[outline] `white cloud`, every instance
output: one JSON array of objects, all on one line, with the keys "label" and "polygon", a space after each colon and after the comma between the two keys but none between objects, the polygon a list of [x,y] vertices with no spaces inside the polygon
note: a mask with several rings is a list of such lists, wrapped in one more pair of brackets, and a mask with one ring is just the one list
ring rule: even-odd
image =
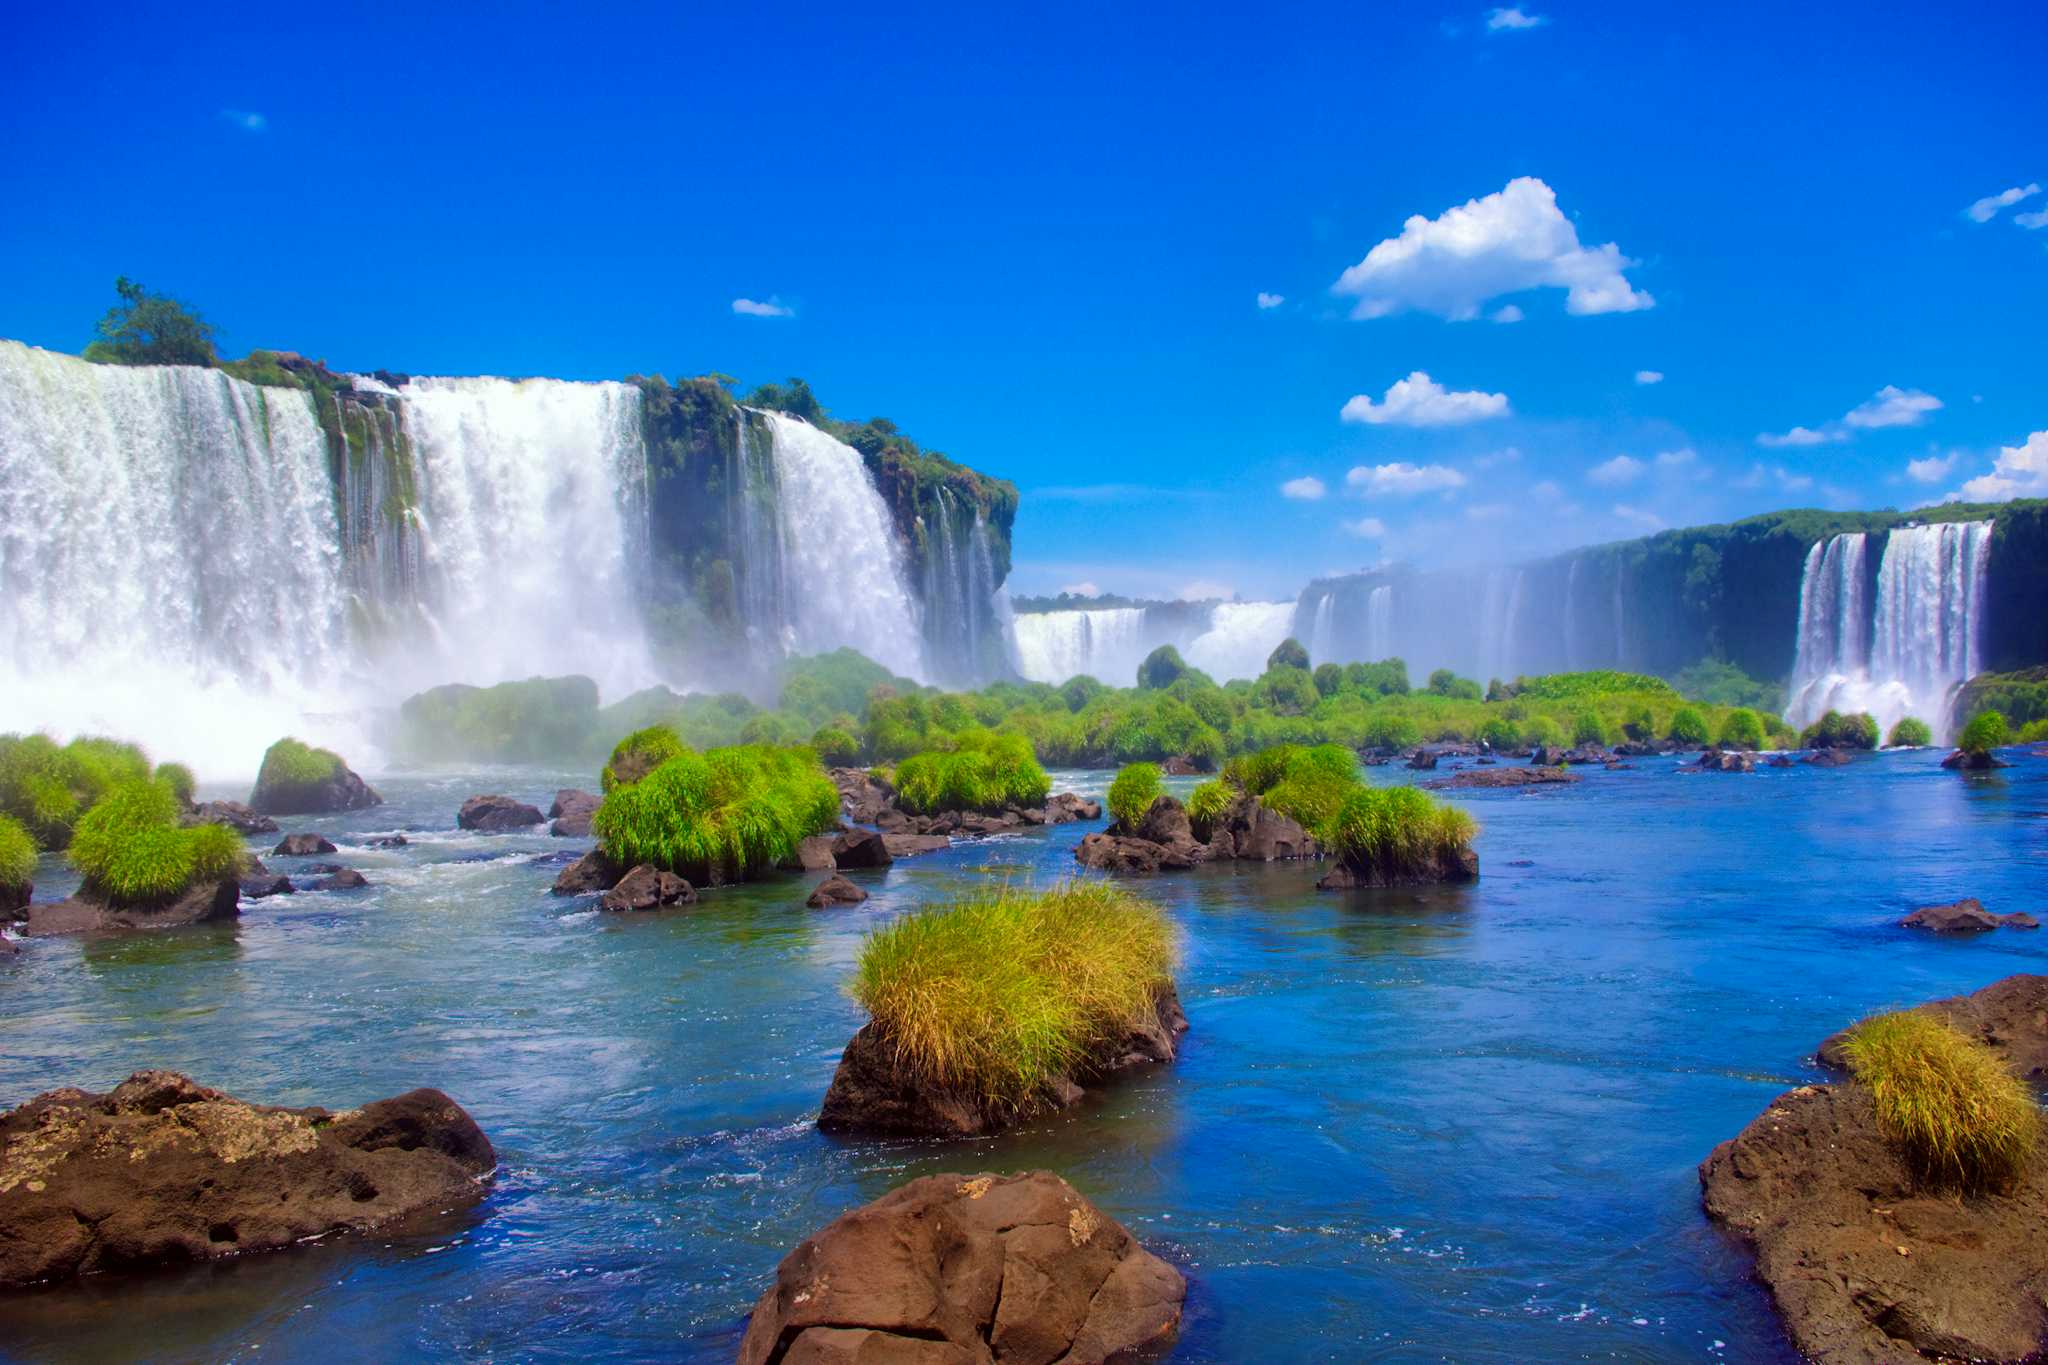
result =
[{"label": "white cloud", "polygon": [[1543,480],[1531,486],[1530,491],[1531,495],[1551,500],[1559,499],[1562,495],[1562,489],[1556,482],[1549,480]]},{"label": "white cloud", "polygon": [[1472,461],[1473,468],[1484,470],[1490,469],[1497,466],[1516,463],[1522,459],[1522,452],[1516,447],[1510,446],[1475,457]]},{"label": "white cloud", "polygon": [[1644,463],[1625,454],[1619,454],[1609,460],[1589,468],[1586,475],[1589,481],[1604,486],[1616,486],[1632,482],[1640,476],[1645,468]]},{"label": "white cloud", "polygon": [[2048,226],[2048,208],[2040,211],[2015,214],[2013,221],[2020,227],[2027,230],[2038,230]]},{"label": "white cloud", "polygon": [[1512,304],[1507,304],[1494,311],[1490,316],[1490,320],[1498,324],[1509,324],[1518,323],[1524,320],[1525,314],[1519,306]]},{"label": "white cloud", "polygon": [[732,312],[738,315],[768,318],[794,317],[794,309],[782,303],[777,296],[772,296],[764,302],[743,297],[734,299],[731,304]]},{"label": "white cloud", "polygon": [[1407,496],[1440,491],[1450,491],[1466,486],[1466,476],[1454,468],[1438,464],[1418,465],[1397,462],[1373,466],[1359,466],[1347,471],[1346,486],[1367,496],[1384,495]]},{"label": "white cloud", "polygon": [[1643,369],[1636,372],[1634,378],[1636,384],[1642,386],[1654,385],[1662,382],[1666,376],[1662,372],[1653,370]]},{"label": "white cloud", "polygon": [[267,118],[261,113],[250,111],[227,109],[221,109],[220,116],[234,126],[250,133],[264,133],[267,129]]},{"label": "white cloud", "polygon": [[1214,580],[1198,579],[1182,585],[1175,594],[1179,599],[1187,601],[1220,600],[1227,600],[1235,597],[1235,590],[1230,586]]},{"label": "white cloud", "polygon": [[1930,394],[1916,390],[1903,390],[1888,384],[1871,399],[1851,410],[1842,420],[1852,428],[1871,429],[1919,425],[1925,421],[1927,414],[1943,407],[1942,401]]},{"label": "white cloud", "polygon": [[1633,264],[1613,242],[1590,249],[1581,245],[1575,227],[1559,210],[1553,190],[1539,178],[1512,179],[1503,190],[1446,210],[1438,219],[1410,216],[1399,236],[1381,241],[1357,264],[1345,270],[1331,292],[1358,299],[1351,316],[1362,319],[1379,318],[1410,309],[1432,312],[1456,321],[1479,317],[1483,303],[1501,295],[1543,287],[1567,289],[1566,310],[1581,315],[1640,310],[1653,306],[1653,296],[1632,287],[1622,273]]},{"label": "white cloud", "polygon": [[1256,296],[1257,307],[1261,310],[1270,310],[1280,306],[1286,301],[1282,294],[1259,291]]},{"label": "white cloud", "polygon": [[1486,27],[1489,32],[1514,31],[1528,30],[1545,25],[1550,21],[1547,16],[1528,14],[1517,6],[1491,9],[1486,16]]},{"label": "white cloud", "polygon": [[1697,459],[1696,452],[1689,447],[1657,453],[1653,461],[1660,469],[1671,470],[1688,468],[1694,465]]},{"label": "white cloud", "polygon": [[1784,491],[1800,491],[1812,486],[1813,480],[1810,476],[1794,473],[1782,466],[1758,464],[1753,465],[1745,475],[1733,481],[1733,486],[1743,489],[1758,489],[1773,481]]},{"label": "white cloud", "polygon": [[1368,539],[1382,539],[1386,534],[1386,526],[1379,518],[1365,517],[1354,520],[1347,520],[1341,523],[1344,529],[1355,536]]},{"label": "white cloud", "polygon": [[1782,434],[1760,433],[1756,439],[1758,444],[1768,448],[1805,447],[1846,439],[1845,434],[1839,431],[1811,429],[1803,426],[1796,426]]},{"label": "white cloud", "polygon": [[1468,506],[1465,513],[1469,519],[1480,521],[1496,520],[1506,517],[1512,509],[1505,503],[1487,503]]},{"label": "white cloud", "polygon": [[1905,471],[1908,478],[1918,483],[1931,484],[1939,482],[1949,474],[1957,462],[1958,456],[1955,451],[1944,457],[1931,456],[1910,461]]},{"label": "white cloud", "polygon": [[1313,476],[1303,476],[1285,481],[1280,487],[1281,494],[1288,499],[1311,501],[1322,499],[1326,492],[1326,486],[1322,480]]},{"label": "white cloud", "polygon": [[2037,183],[2031,183],[2023,187],[2015,186],[1993,195],[1981,198],[1970,205],[1964,212],[1966,217],[1979,224],[1989,222],[2002,209],[2023,201],[2039,193],[2042,187]]},{"label": "white cloud", "polygon": [[1058,590],[1062,593],[1082,597],[1096,597],[1102,595],[1100,587],[1092,581],[1083,581],[1076,583],[1064,585]]},{"label": "white cloud", "polygon": [[1450,391],[1433,381],[1428,374],[1419,370],[1391,385],[1378,405],[1367,395],[1353,395],[1344,405],[1340,413],[1343,421],[1367,424],[1424,427],[1456,425],[1510,415],[1507,395],[1477,391]]},{"label": "white cloud", "polygon": [[1616,517],[1651,530],[1660,530],[1665,526],[1665,522],[1653,512],[1633,505],[1618,503],[1613,506],[1612,511]]},{"label": "white cloud", "polygon": [[1993,472],[1966,481],[1957,494],[1950,495],[1969,501],[2003,501],[2017,497],[2048,496],[2048,430],[2031,433],[2023,445],[2002,448],[1995,461]]}]

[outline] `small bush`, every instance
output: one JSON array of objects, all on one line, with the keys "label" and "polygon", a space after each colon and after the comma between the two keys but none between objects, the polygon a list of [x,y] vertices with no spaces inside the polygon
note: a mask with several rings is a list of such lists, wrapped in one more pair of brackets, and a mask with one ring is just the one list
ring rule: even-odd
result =
[{"label": "small bush", "polygon": [[1547,716],[1532,717],[1523,730],[1523,739],[1531,748],[1556,749],[1563,744],[1564,737],[1562,729],[1556,721]]},{"label": "small bush", "polygon": [[1126,765],[1114,779],[1107,794],[1107,805],[1115,821],[1126,831],[1134,830],[1163,790],[1160,769],[1150,761]]},{"label": "small bush", "polygon": [[1456,699],[1477,701],[1482,699],[1482,691],[1478,683],[1472,680],[1459,677],[1449,669],[1439,669],[1431,673],[1425,689],[1432,695]]},{"label": "small bush", "polygon": [[1764,723],[1756,711],[1746,708],[1738,708],[1729,712],[1723,721],[1719,737],[1720,744],[1727,749],[1753,751],[1763,748],[1766,738]]},{"label": "small bush", "polygon": [[832,726],[825,726],[814,732],[809,745],[827,765],[837,767],[851,766],[857,762],[860,753],[859,742],[848,730]]},{"label": "small bush", "polygon": [[1654,738],[1656,729],[1655,714],[1650,705],[1639,703],[1629,708],[1623,727],[1624,732],[1629,739],[1639,743],[1646,742]]},{"label": "small bush", "polygon": [[1344,671],[1341,665],[1328,662],[1315,666],[1312,676],[1318,694],[1325,699],[1334,696],[1344,689]]},{"label": "small bush", "polygon": [[1199,838],[1207,839],[1213,834],[1216,823],[1237,797],[1237,790],[1220,777],[1202,783],[1193,789],[1186,805],[1194,831]]},{"label": "small bush", "polygon": [[119,785],[81,817],[73,834],[68,857],[82,874],[88,889],[119,905],[156,903],[176,898],[197,883],[221,880],[237,873],[243,848],[240,838],[224,826],[213,824],[179,828],[179,801],[167,785],[143,779]]},{"label": "small bush", "polygon": [[1479,739],[1495,750],[1509,750],[1519,747],[1522,738],[1514,723],[1503,716],[1493,716],[1481,728]]},{"label": "small bush", "polygon": [[37,865],[37,847],[24,825],[9,817],[0,814],[0,888],[15,890],[30,883]]},{"label": "small bush", "polygon": [[154,780],[168,787],[181,804],[191,805],[196,785],[195,778],[190,768],[184,764],[172,762],[158,764],[152,776]]},{"label": "small bush", "polygon": [[2017,743],[2033,743],[2048,741],[2048,717],[2027,722],[2017,733]]},{"label": "small bush", "polygon": [[1367,720],[1360,738],[1362,747],[1384,752],[1393,752],[1412,747],[1421,742],[1421,729],[1414,719],[1405,715],[1387,714],[1375,711]]},{"label": "small bush", "polygon": [[654,725],[630,733],[615,746],[600,776],[601,791],[608,795],[617,787],[635,782],[671,759],[690,751],[677,733],[666,725]]},{"label": "small bush", "polygon": [[624,868],[646,862],[706,886],[748,880],[793,855],[800,840],[835,826],[840,806],[838,793],[810,749],[735,745],[702,753],[682,749],[636,780],[613,783],[592,819],[592,831],[607,858]]},{"label": "small bush", "polygon": [[1906,747],[1923,747],[1932,743],[1933,737],[1930,727],[1923,721],[1913,717],[1904,717],[1894,725],[1886,742],[1887,748]]},{"label": "small bush", "polygon": [[1311,669],[1310,655],[1304,646],[1294,638],[1290,637],[1281,642],[1271,653],[1266,663],[1266,672],[1283,667],[1306,671]]},{"label": "small bush", "polygon": [[1801,747],[1818,749],[1837,748],[1871,750],[1878,746],[1880,735],[1876,719],[1868,713],[1843,714],[1830,710],[1804,730],[1800,738]]},{"label": "small bush", "polygon": [[338,777],[346,766],[340,756],[328,750],[307,745],[295,738],[287,737],[276,742],[264,753],[251,803],[262,809],[284,811],[317,809],[319,790]]},{"label": "small bush", "polygon": [[1107,881],[1066,883],[1046,893],[991,890],[949,907],[903,916],[866,939],[850,991],[903,1061],[937,1085],[1012,1110],[1037,1100],[1057,1077],[1070,1074],[1096,1051],[1137,1025],[1156,1022],[1157,1001],[1172,968],[1171,930],[1160,908]]},{"label": "small bush", "polygon": [[1322,827],[1336,812],[1348,794],[1358,786],[1357,758],[1350,750],[1338,745],[1320,745],[1311,747],[1282,749],[1284,770],[1279,781],[1270,784],[1261,797],[1267,807],[1296,821],[1312,833]]},{"label": "small bush", "polygon": [[1915,1010],[1879,1015],[1857,1024],[1848,1035],[1845,1049],[1852,1072],[1873,1096],[1881,1130],[1901,1151],[1920,1177],[1930,1183],[1976,1189],[2003,1186],[2023,1168],[2039,1135],[2042,1116],[2030,1090],[1997,1053],[1933,1015]]},{"label": "small bush", "polygon": [[1607,741],[1606,729],[1597,713],[1590,710],[1580,710],[1573,719],[1572,737],[1574,745],[1604,745]]},{"label": "small bush", "polygon": [[900,805],[915,812],[929,814],[944,811],[995,811],[1011,805],[1022,807],[1043,804],[1050,789],[1050,779],[1035,758],[1030,742],[1021,735],[974,730],[962,734],[954,751],[928,751],[905,758],[897,766],[895,776]]},{"label": "small bush", "polygon": [[1667,732],[1669,739],[1688,745],[1705,745],[1710,738],[1706,719],[1696,707],[1688,705],[1677,708]]},{"label": "small bush", "polygon": [[1432,877],[1460,861],[1478,827],[1467,813],[1410,786],[1376,787],[1358,785],[1342,801],[1332,816],[1315,832],[1329,852],[1352,867],[1384,882]]},{"label": "small bush", "polygon": [[1150,653],[1140,665],[1137,676],[1137,684],[1140,689],[1161,690],[1168,687],[1188,672],[1188,667],[1176,648],[1170,644],[1160,646]]},{"label": "small bush", "polygon": [[2004,715],[1994,710],[1985,710],[1975,715],[1963,729],[1957,741],[1957,747],[1967,753],[1982,754],[2011,742],[2010,730]]}]

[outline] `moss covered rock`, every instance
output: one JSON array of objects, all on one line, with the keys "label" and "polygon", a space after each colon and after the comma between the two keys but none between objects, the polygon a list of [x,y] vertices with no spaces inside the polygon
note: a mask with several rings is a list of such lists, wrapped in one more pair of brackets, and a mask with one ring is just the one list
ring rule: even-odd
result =
[{"label": "moss covered rock", "polygon": [[266,753],[248,804],[256,811],[270,815],[319,814],[363,809],[382,804],[383,798],[348,767],[339,754],[288,737],[275,742]]}]

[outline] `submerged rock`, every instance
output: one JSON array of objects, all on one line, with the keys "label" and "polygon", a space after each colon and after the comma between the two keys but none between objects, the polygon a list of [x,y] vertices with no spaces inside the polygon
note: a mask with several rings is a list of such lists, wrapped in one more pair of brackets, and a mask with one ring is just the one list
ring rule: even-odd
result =
[{"label": "submerged rock", "polygon": [[1803,760],[1809,766],[1838,767],[1847,766],[1855,762],[1854,751],[1846,748],[1829,747],[1816,750]]},{"label": "submerged rock", "polygon": [[192,824],[215,823],[225,825],[244,835],[258,835],[278,832],[279,827],[275,820],[243,803],[229,800],[202,802],[187,813],[183,823]]},{"label": "submerged rock", "polygon": [[391,835],[372,838],[366,841],[366,846],[371,848],[388,849],[408,846],[409,841],[403,833],[396,833]]},{"label": "submerged rock", "polygon": [[1410,756],[1407,765],[1412,770],[1433,770],[1438,766],[1439,756],[1435,751],[1418,749]]},{"label": "submerged rock", "polygon": [[566,896],[580,895],[606,890],[617,884],[623,874],[599,849],[593,849],[563,869],[551,887],[551,894]]},{"label": "submerged rock", "polygon": [[118,905],[102,900],[84,889],[65,901],[33,903],[27,907],[23,932],[30,936],[53,936],[82,933],[169,929],[238,916],[241,891],[239,877],[195,886],[165,903],[150,905]]},{"label": "submerged rock", "polygon": [[405,1216],[471,1201],[496,1164],[491,1144],[461,1107],[439,1091],[422,1089],[343,1112],[255,1106],[166,1071],[142,1071],[105,1095],[67,1088],[44,1093],[0,1119],[0,1285],[17,1286],[104,1271],[190,1262],[282,1248],[333,1232],[367,1230]]},{"label": "submerged rock", "polygon": [[1581,781],[1580,776],[1562,767],[1527,767],[1502,767],[1484,770],[1470,769],[1459,772],[1448,778],[1433,779],[1421,784],[1428,789],[1482,789],[1515,788],[1543,785],[1567,785]]},{"label": "submerged rock", "polygon": [[1185,1279],[1055,1174],[1038,1171],[1012,1175],[937,1174],[919,1179],[841,1217],[794,1249],[779,1265],[774,1286],[755,1304],[739,1354],[741,1365],[864,1363],[871,1365],[972,1365],[976,1362],[1106,1362],[1161,1358],[1178,1328],[1186,1292]]},{"label": "submerged rock", "polygon": [[273,855],[303,857],[337,852],[336,845],[317,833],[296,833],[285,836],[273,850]]},{"label": "submerged rock", "polygon": [[287,876],[273,873],[263,873],[254,875],[244,875],[239,882],[240,895],[244,899],[253,900],[294,893],[296,887]]},{"label": "submerged rock", "polygon": [[465,830],[493,833],[523,830],[545,822],[538,808],[503,795],[476,795],[465,801],[458,814],[458,826]]},{"label": "submerged rock", "polygon": [[560,789],[547,813],[547,818],[552,821],[549,833],[555,837],[588,837],[591,832],[591,818],[601,801],[600,797],[589,792],[573,789]]},{"label": "submerged rock", "polygon": [[820,908],[858,904],[868,899],[868,893],[844,877],[836,874],[819,883],[806,899],[806,904],[813,908]]},{"label": "submerged rock", "polygon": [[924,1080],[870,1021],[847,1044],[824,1101],[818,1122],[820,1131],[964,1138],[994,1132],[1080,1103],[1088,1092],[1084,1087],[1105,1085],[1134,1068],[1173,1061],[1188,1024],[1173,986],[1167,985],[1155,1000],[1154,1015],[1083,1059],[1070,1075],[1057,1077],[1035,1101],[1017,1109],[993,1106],[982,1096],[954,1092]]},{"label": "submerged rock", "polygon": [[632,868],[606,892],[601,903],[603,910],[618,912],[634,912],[649,911],[672,905],[696,903],[696,891],[688,881],[673,873],[643,864]]},{"label": "submerged rock", "polygon": [[1920,929],[1938,933],[1969,933],[1990,931],[2002,927],[2021,929],[2039,929],[2039,922],[2034,916],[2021,912],[1998,914],[1987,911],[1976,898],[1966,898],[1953,903],[1919,908],[1901,920],[1901,927]]},{"label": "submerged rock", "polygon": [[1750,773],[1755,770],[1756,764],[1755,756],[1747,751],[1714,749],[1703,752],[1694,766],[1699,772]]}]

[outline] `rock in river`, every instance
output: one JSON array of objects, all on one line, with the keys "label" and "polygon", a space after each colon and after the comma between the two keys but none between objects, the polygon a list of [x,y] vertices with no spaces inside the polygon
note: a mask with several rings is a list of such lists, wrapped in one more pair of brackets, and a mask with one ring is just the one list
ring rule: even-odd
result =
[{"label": "rock in river", "polygon": [[868,899],[868,893],[841,875],[833,875],[818,884],[806,899],[806,904],[813,908],[820,908],[858,904]]},{"label": "rock in river", "polygon": [[22,933],[34,937],[177,928],[210,921],[235,918],[239,913],[240,885],[238,877],[193,886],[166,903],[146,905],[116,905],[100,899],[83,888],[69,900],[35,903],[28,905]]},{"label": "rock in river", "polygon": [[1056,1174],[1035,1171],[1010,1175],[937,1174],[921,1178],[840,1217],[798,1246],[779,1265],[775,1283],[755,1305],[739,1355],[740,1364],[986,1365],[999,1361],[1033,1365],[1159,1359],[1179,1328],[1186,1280]]},{"label": "rock in river", "polygon": [[591,832],[591,818],[601,801],[598,795],[575,789],[560,789],[546,815],[552,822],[549,833],[555,837],[588,837]]},{"label": "rock in river", "polygon": [[337,852],[336,846],[321,835],[314,833],[294,833],[286,836],[273,850],[273,855],[304,857]]},{"label": "rock in river", "polygon": [[[632,868],[607,891],[601,903],[606,911],[648,911],[672,905],[693,903],[698,899],[692,885],[679,875],[644,864]],[[565,878],[573,867],[562,874]]]},{"label": "rock in river", "polygon": [[258,835],[278,832],[279,827],[275,820],[243,803],[230,800],[202,802],[187,814],[186,822],[192,824],[214,823],[223,824],[245,835]]},{"label": "rock in river", "polygon": [[69,1088],[50,1091],[0,1117],[0,1286],[69,1279],[93,1272],[189,1262],[278,1249],[333,1232],[366,1230],[414,1214],[473,1201],[496,1162],[490,1142],[458,1104],[436,1090],[420,1089],[350,1110],[286,1109],[249,1104],[167,1071],[142,1071],[104,1095]]},{"label": "rock in river", "polygon": [[544,822],[544,818],[538,808],[503,795],[476,795],[465,801],[458,814],[458,826],[463,829],[480,832],[496,833],[527,829]]},{"label": "rock in river", "polygon": [[2002,927],[2022,929],[2039,929],[2039,922],[2034,916],[2021,912],[1999,914],[1987,911],[1976,898],[1965,898],[1954,903],[1919,908],[1901,920],[1902,927],[1920,929],[1938,933],[1965,933],[1986,932]]}]

